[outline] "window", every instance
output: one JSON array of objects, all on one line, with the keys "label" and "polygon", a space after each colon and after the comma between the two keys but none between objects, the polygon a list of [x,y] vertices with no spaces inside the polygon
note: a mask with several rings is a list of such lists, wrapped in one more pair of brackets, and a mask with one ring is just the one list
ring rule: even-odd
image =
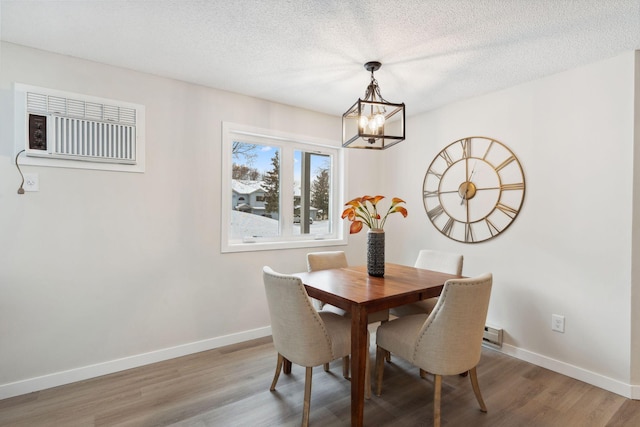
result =
[{"label": "window", "polygon": [[222,185],[221,246],[223,252],[247,251],[346,244],[340,215],[341,207],[343,158],[341,150],[327,141],[223,122],[222,167]]}]

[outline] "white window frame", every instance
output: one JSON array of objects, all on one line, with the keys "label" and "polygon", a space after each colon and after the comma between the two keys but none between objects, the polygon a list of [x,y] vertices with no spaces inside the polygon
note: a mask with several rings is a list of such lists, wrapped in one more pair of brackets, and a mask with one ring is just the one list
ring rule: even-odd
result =
[{"label": "white window frame", "polygon": [[[306,136],[297,135],[285,132],[226,122],[222,122],[222,134],[221,225],[220,229],[221,243],[221,253],[330,246],[347,245],[344,222],[340,217],[345,185],[345,160],[343,150],[337,142]],[[331,198],[330,203],[331,233],[322,235],[293,234],[293,216],[294,208],[293,197],[281,197],[280,206],[280,236],[267,238],[245,238],[241,240],[230,240],[228,229],[231,223],[232,201],[232,148],[234,140],[272,146],[280,149],[280,188],[293,188],[293,152],[297,150],[331,155],[334,159],[331,163]]]}]

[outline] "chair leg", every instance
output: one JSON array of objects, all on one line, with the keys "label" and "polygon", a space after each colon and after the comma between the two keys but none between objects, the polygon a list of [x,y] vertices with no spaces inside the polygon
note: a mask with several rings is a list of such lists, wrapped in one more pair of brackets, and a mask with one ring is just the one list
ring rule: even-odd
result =
[{"label": "chair leg", "polygon": [[435,375],[434,382],[434,427],[440,427],[441,409],[441,395],[442,375]]},{"label": "chair leg", "polygon": [[384,368],[384,362],[388,353],[386,350],[379,346],[377,346],[376,357],[376,364],[375,368],[376,374],[376,389],[375,394],[380,397],[381,394],[382,384]]},{"label": "chair leg", "polygon": [[343,357],[343,376],[345,379],[349,379],[350,367],[350,356],[348,355]]},{"label": "chair leg", "polygon": [[292,364],[288,359],[284,358],[283,361],[283,373],[288,374],[292,373],[291,372]]},{"label": "chair leg", "polygon": [[[391,352],[387,352],[385,358],[386,362],[391,363]],[[389,319],[388,319],[380,321],[382,322],[380,323],[383,324],[389,321]]]},{"label": "chair leg", "polygon": [[303,413],[302,426],[305,427],[309,426],[310,410],[310,402],[312,379],[312,375],[313,367],[306,367],[305,382],[304,400],[303,409]]},{"label": "chair leg", "polygon": [[477,378],[477,374],[476,367],[469,370],[469,375],[474,393],[480,406],[482,412],[487,412],[486,406],[481,394]]},{"label": "chair leg", "polygon": [[330,369],[329,364],[330,363],[326,363],[323,365],[324,369],[325,372],[329,372]]},{"label": "chair leg", "polygon": [[274,391],[275,389],[276,384],[279,378],[280,373],[282,369],[283,363],[284,358],[283,357],[280,353],[278,353],[277,364],[275,373],[270,389],[270,391]]},{"label": "chair leg", "polygon": [[422,379],[426,379],[428,374],[428,372],[422,369],[420,369],[420,376]]}]

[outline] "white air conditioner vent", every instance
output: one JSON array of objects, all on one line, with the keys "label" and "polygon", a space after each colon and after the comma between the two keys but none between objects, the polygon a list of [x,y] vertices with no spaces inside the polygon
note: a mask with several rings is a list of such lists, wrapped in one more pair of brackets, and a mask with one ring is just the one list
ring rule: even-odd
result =
[{"label": "white air conditioner vent", "polygon": [[68,117],[83,118],[89,120],[112,122],[135,126],[136,122],[136,109],[134,108],[90,102],[47,95],[41,93],[27,92],[27,112],[50,114]]},{"label": "white air conditioner vent", "polygon": [[[135,127],[66,117],[52,115],[53,123],[48,123],[49,153],[70,157],[77,156],[87,160],[135,163]],[[34,155],[30,151],[29,155]]]},{"label": "white air conditioner vent", "polygon": [[[16,124],[17,148],[26,152],[27,158],[34,158],[34,163],[27,162],[24,164],[40,164],[48,166],[81,167],[95,169],[123,170],[140,172],[144,170],[143,156],[144,152],[144,107],[139,105],[24,85],[16,84]],[[72,166],[68,161],[72,160],[102,164],[102,166]],[[50,159],[52,162],[40,163],[35,159]],[[117,167],[105,166],[104,164],[122,165]]]}]

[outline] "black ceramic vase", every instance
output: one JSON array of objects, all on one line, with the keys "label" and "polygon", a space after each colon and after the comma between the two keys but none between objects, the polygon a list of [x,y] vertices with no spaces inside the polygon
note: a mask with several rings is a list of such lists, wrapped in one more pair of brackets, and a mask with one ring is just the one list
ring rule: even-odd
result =
[{"label": "black ceramic vase", "polygon": [[370,229],[367,234],[367,262],[368,274],[371,276],[380,277],[384,277],[385,257],[385,233],[383,229]]}]

